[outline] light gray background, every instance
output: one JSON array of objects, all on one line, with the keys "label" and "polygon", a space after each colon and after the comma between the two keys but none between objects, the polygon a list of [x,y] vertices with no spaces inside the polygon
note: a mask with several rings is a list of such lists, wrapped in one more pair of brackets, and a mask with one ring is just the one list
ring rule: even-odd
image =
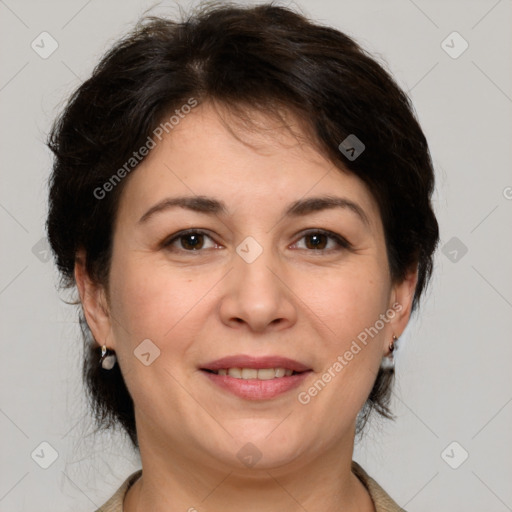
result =
[{"label": "light gray background", "polygon": [[[394,423],[375,422],[361,445],[356,448],[355,458],[408,512],[501,512],[512,510],[512,371],[512,264],[512,169],[512,58],[512,0],[437,1],[417,0],[359,1],[299,0],[297,5],[307,14],[347,32],[384,62],[411,96],[430,145],[437,173],[437,189],[433,200],[441,228],[442,248],[437,252],[435,276],[419,317],[410,324],[402,341],[397,362],[398,377],[393,407],[399,419]],[[151,3],[140,0],[120,1],[78,0],[58,1],[0,0],[1,74],[0,78],[1,160],[0,217],[2,239],[0,290],[1,343],[0,420],[0,511],[91,511],[103,503],[139,463],[123,436],[92,435],[81,384],[80,341],[74,308],[63,303],[55,290],[56,273],[44,250],[44,223],[46,212],[46,182],[52,160],[44,145],[45,134],[66,97],[88,74],[108,46],[128,29]],[[42,31],[48,31],[60,46],[48,59],[42,59],[30,46]],[[440,45],[455,30],[470,44],[468,50],[453,60]],[[45,471],[30,456],[44,440],[58,452],[58,459]],[[169,14],[177,11],[162,2],[152,13]],[[449,466],[461,462],[465,449],[470,457],[456,470]],[[461,243],[468,248],[465,256],[460,249]]]}]

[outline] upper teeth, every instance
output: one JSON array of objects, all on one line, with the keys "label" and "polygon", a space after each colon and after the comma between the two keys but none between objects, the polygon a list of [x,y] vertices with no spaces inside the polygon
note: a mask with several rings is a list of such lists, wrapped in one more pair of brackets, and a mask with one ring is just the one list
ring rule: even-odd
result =
[{"label": "upper teeth", "polygon": [[267,380],[287,376],[291,376],[293,372],[291,369],[279,368],[258,369],[244,368],[230,368],[226,369],[220,369],[216,372],[220,375],[228,375],[235,378],[244,379],[252,379]]}]

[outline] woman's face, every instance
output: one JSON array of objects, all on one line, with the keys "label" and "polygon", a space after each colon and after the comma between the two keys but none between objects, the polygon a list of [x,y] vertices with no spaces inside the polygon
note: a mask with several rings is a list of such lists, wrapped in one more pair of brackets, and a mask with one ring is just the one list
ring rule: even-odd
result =
[{"label": "woman's face", "polygon": [[87,317],[96,339],[114,349],[135,405],[139,441],[158,457],[163,447],[198,462],[242,468],[243,464],[269,468],[304,463],[340,445],[352,448],[355,420],[370,391],[393,334],[400,335],[406,325],[415,282],[412,278],[394,286],[390,279],[383,228],[376,203],[360,179],[336,168],[308,144],[299,141],[275,122],[254,113],[263,128],[249,133],[224,113],[236,139],[209,104],[204,104],[185,117],[152,151],[129,178],[121,198],[115,227],[107,310],[101,314],[100,300],[84,301]]}]

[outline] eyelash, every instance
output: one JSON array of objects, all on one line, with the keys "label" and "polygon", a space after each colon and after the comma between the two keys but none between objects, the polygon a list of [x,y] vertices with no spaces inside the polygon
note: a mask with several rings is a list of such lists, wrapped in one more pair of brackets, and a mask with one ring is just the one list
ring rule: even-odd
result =
[{"label": "eyelash", "polygon": [[[346,239],[335,233],[324,229],[312,229],[302,233],[299,239],[294,244],[306,237],[316,234],[324,235],[330,239],[335,241],[338,247],[334,249],[298,249],[300,250],[304,250],[315,253],[323,253],[327,252],[352,249],[352,246]],[[181,238],[193,234],[198,234],[203,235],[209,238],[213,241],[212,237],[205,231],[200,229],[190,229],[179,232],[167,239],[162,244],[162,248],[172,250],[172,244]],[[195,250],[188,250],[181,248],[177,252],[196,253],[203,252],[203,249]]]}]

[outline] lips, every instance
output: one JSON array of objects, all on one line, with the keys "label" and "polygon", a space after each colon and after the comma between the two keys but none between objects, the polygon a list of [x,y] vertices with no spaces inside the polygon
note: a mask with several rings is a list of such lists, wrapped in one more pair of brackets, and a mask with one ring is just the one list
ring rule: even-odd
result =
[{"label": "lips", "polygon": [[217,387],[246,400],[268,400],[288,392],[302,384],[312,370],[304,364],[288,358],[277,356],[258,357],[242,355],[226,357],[204,364],[200,368],[209,381]]},{"label": "lips", "polygon": [[301,373],[312,369],[298,361],[287,358],[278,356],[270,356],[260,357],[244,355],[235,355],[218,359],[207,363],[201,366],[201,370],[208,370],[217,373],[220,369],[239,368],[255,369],[282,368],[286,370],[291,370],[296,373]]}]

